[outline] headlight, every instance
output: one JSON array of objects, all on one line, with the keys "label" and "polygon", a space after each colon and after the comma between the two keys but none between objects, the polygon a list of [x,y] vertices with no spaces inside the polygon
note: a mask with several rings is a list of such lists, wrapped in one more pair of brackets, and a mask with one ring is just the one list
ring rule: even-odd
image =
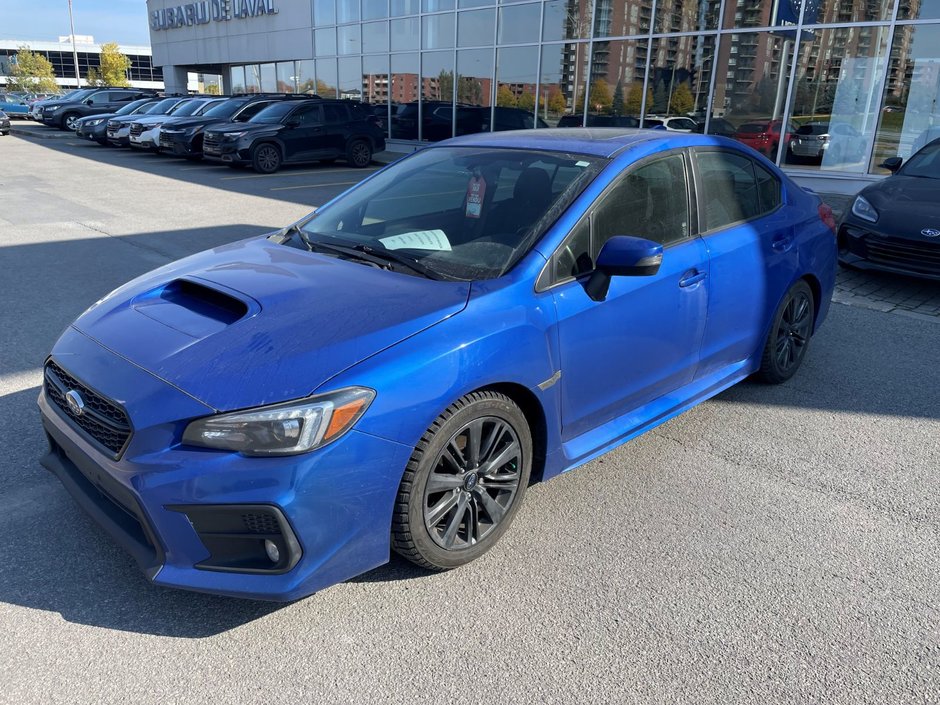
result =
[{"label": "headlight", "polygon": [[358,387],[351,387],[345,389],[296,401],[199,419],[189,424],[183,435],[183,444],[233,451],[252,456],[291,455],[307,452],[325,445],[337,439],[350,429],[366,410],[375,396],[374,390]]},{"label": "headlight", "polygon": [[59,109],[60,109],[61,106],[56,105],[54,106],[45,106],[43,109],[44,112],[53,112]]},{"label": "headlight", "polygon": [[224,138],[229,139],[237,139],[246,134],[246,131],[238,131],[240,132],[235,132],[223,133]]},{"label": "headlight", "polygon": [[857,196],[852,206],[852,213],[856,216],[864,220],[871,222],[877,222],[879,215],[873,206],[862,196]]},{"label": "headlight", "polygon": [[104,121],[101,119],[97,119],[95,120],[91,120],[84,123],[85,126],[96,126],[102,123]]}]

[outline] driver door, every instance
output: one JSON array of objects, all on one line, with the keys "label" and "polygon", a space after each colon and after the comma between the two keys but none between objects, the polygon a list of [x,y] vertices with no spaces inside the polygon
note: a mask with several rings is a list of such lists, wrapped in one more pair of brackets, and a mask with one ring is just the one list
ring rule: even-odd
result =
[{"label": "driver door", "polygon": [[[555,269],[552,296],[556,307],[561,368],[562,439],[568,441],[693,381],[706,321],[709,261],[706,247],[693,228],[688,158],[682,150],[653,156],[633,166],[612,183],[555,254],[549,265]],[[664,244],[662,267],[653,276],[613,276],[605,301],[591,300],[584,287],[605,240],[617,235],[639,236]]]}]

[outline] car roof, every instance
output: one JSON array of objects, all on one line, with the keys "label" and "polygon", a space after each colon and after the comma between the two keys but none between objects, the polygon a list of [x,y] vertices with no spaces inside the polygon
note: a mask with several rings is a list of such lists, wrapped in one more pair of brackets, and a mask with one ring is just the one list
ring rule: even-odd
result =
[{"label": "car roof", "polygon": [[718,138],[691,134],[629,128],[546,128],[531,130],[480,133],[458,137],[443,144],[480,147],[511,148],[576,153],[609,158],[626,149],[643,143],[656,142],[672,142],[676,147],[700,144],[714,144],[717,140],[725,141]]}]

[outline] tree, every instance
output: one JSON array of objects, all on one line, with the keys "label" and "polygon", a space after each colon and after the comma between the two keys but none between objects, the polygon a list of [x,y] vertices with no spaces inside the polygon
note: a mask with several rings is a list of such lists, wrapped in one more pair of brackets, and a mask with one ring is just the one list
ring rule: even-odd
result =
[{"label": "tree", "polygon": [[481,105],[483,100],[483,88],[479,79],[472,77],[462,76],[458,76],[457,97],[457,102],[473,105]]},{"label": "tree", "polygon": [[454,84],[454,75],[452,71],[445,70],[441,70],[438,77],[438,83],[437,88],[438,92],[437,99],[443,100],[448,102],[452,100]]},{"label": "tree", "polygon": [[[208,95],[220,95],[220,89],[218,83],[205,84],[204,93]],[[284,91],[287,92],[292,92],[290,91]]]},{"label": "tree", "polygon": [[612,100],[611,111],[612,115],[620,115],[623,113],[624,105],[624,96],[622,80],[618,80],[614,92]]},{"label": "tree", "polygon": [[6,89],[11,92],[55,93],[58,89],[55,74],[52,65],[46,57],[38,53],[30,51],[27,46],[21,46],[10,62],[10,73],[7,79]]},{"label": "tree", "polygon": [[655,114],[662,114],[666,112],[668,108],[668,91],[664,82],[656,81],[656,85],[653,91],[652,109],[649,100],[647,104],[647,113],[651,112]]},{"label": "tree", "polygon": [[116,87],[126,87],[130,85],[127,74],[132,65],[131,60],[119,50],[118,44],[112,42],[101,45],[100,64],[99,74],[104,85]]},{"label": "tree", "polygon": [[529,92],[524,92],[517,98],[517,107],[529,111],[533,111],[535,107],[535,98],[533,94]]},{"label": "tree", "polygon": [[676,87],[670,101],[670,108],[671,112],[681,115],[691,112],[694,106],[694,99],[687,83],[683,82]]},{"label": "tree", "polygon": [[500,107],[516,107],[517,102],[515,96],[506,84],[504,84],[499,86],[497,91],[496,104]]},{"label": "tree", "polygon": [[86,75],[86,81],[89,87],[102,87],[106,85],[99,72],[95,67],[90,67]]},{"label": "tree", "polygon": [[[624,113],[629,115],[639,116],[642,108],[642,83],[632,84],[629,90],[626,98],[624,102]],[[650,111],[654,101],[652,89],[647,89],[647,109]]]},{"label": "tree", "polygon": [[589,109],[598,112],[610,109],[612,102],[612,98],[609,85],[603,79],[597,79],[591,83],[590,90],[588,98],[589,102]]},{"label": "tree", "polygon": [[567,108],[567,103],[565,97],[558,87],[553,87],[549,93],[547,107],[549,112],[557,114],[564,113]]},{"label": "tree", "polygon": [[330,87],[326,82],[321,79],[316,79],[316,94],[323,98],[336,98],[336,90],[334,87]]}]

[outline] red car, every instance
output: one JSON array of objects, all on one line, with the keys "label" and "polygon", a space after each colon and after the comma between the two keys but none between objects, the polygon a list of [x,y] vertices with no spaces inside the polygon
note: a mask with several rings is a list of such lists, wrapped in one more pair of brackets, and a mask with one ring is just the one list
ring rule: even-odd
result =
[{"label": "red car", "polygon": [[[732,137],[751,147],[774,161],[781,137],[782,120],[773,121],[760,121],[748,122],[740,125]],[[791,122],[788,126],[788,132],[783,136],[784,144],[788,146],[792,136],[798,127]]]}]

